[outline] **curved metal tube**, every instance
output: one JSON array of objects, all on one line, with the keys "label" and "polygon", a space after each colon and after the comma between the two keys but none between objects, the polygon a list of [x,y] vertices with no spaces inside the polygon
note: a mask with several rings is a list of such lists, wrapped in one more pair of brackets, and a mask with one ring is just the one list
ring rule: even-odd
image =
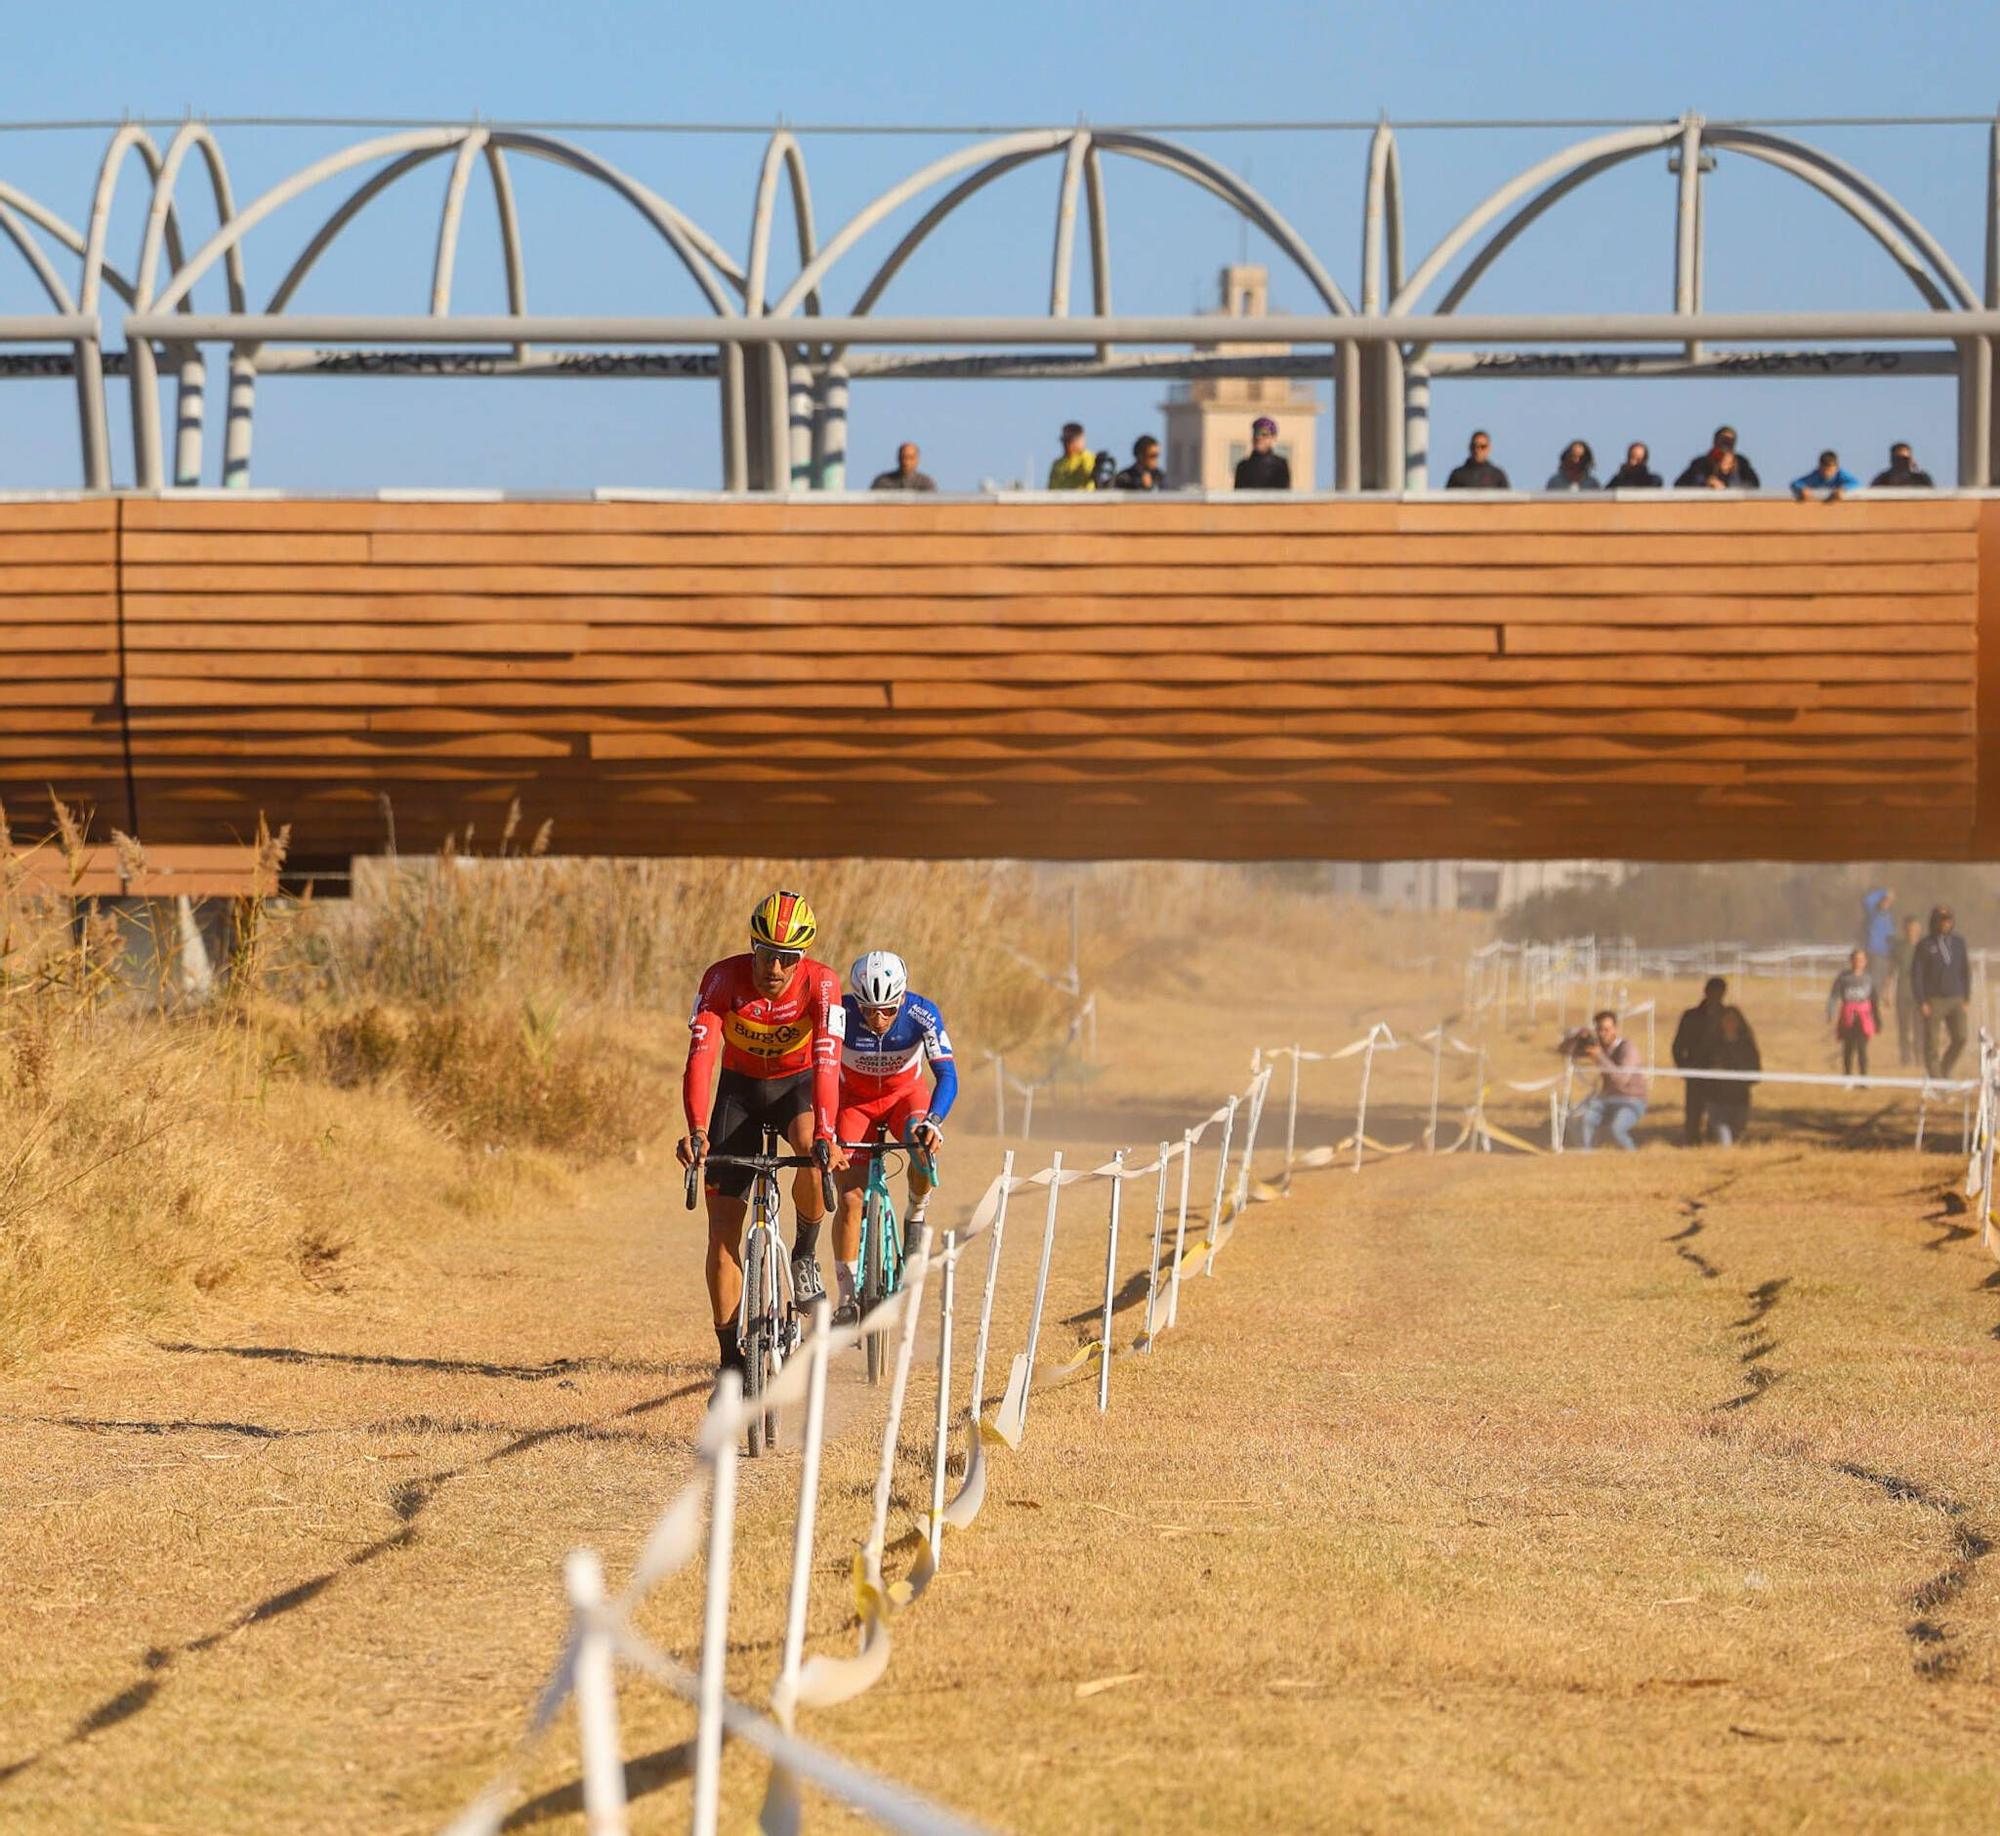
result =
[{"label": "curved metal tube", "polygon": [[[1094,144],[1087,151],[1085,163],[1085,182],[1092,265],[1093,309],[1099,317],[1110,316],[1112,309],[1112,290],[1107,205],[1100,157]],[[1110,345],[1099,345],[1097,354],[1100,361],[1107,361],[1112,353]]]},{"label": "curved metal tube", "polygon": [[[51,235],[72,254],[82,256],[88,243],[84,234],[31,196],[0,180],[0,203],[11,207],[23,218]],[[129,305],[134,297],[131,283],[114,267],[107,262],[102,267],[103,283]]]},{"label": "curved metal tube", "polygon": [[460,142],[454,158],[442,206],[435,253],[430,311],[434,317],[448,316],[465,197],[474,165],[490,140],[489,131],[477,127]]},{"label": "curved metal tube", "polygon": [[1683,122],[1679,154],[1681,162],[1676,193],[1675,289],[1674,308],[1677,313],[1693,313],[1699,306],[1698,270],[1701,226],[1699,220],[1702,119],[1691,114]]},{"label": "curved metal tube", "polygon": [[72,296],[46,255],[20,218],[4,201],[0,201],[0,229],[16,247],[35,275],[54,310],[62,315],[75,311]]},{"label": "curved metal tube", "polygon": [[[516,204],[510,173],[502,150],[492,145],[490,139],[483,150],[499,221],[509,313],[518,316],[526,312],[525,264]],[[524,341],[512,347],[516,360],[526,358],[531,352]]]},{"label": "curved metal tube", "polygon": [[[115,132],[100,164],[86,230],[79,309],[94,314],[99,310],[110,211],[127,153],[137,150],[154,184],[157,203],[163,161],[158,148],[144,128],[129,122]],[[86,487],[97,491],[111,487],[108,419],[100,342],[85,339],[75,346]],[[151,347],[141,339],[130,350],[135,404],[152,395],[157,411],[157,377]],[[169,199],[167,228],[171,258],[178,266],[182,253]],[[144,482],[147,450],[139,425],[135,424],[136,466]]]},{"label": "curved metal tube", "polygon": [[[801,264],[810,263],[816,250],[816,236],[803,149],[790,132],[781,130],[767,143],[760,170],[753,209],[751,243],[744,287],[747,312],[760,315],[765,311],[771,233],[777,181],[781,168],[789,183],[793,206],[795,230]],[[816,317],[822,309],[817,288],[807,297],[806,312]]]},{"label": "curved metal tube", "polygon": [[1007,155],[968,177],[933,205],[906,234],[866,284],[851,310],[854,316],[866,316],[894,276],[941,222],[972,195],[1006,174],[1042,155],[1038,151]]},{"label": "curved metal tube", "polygon": [[1049,317],[1064,318],[1069,316],[1070,271],[1073,253],[1078,194],[1091,138],[1087,130],[1078,130],[1068,141],[1058,198],[1051,272]]},{"label": "curved metal tube", "polygon": [[284,276],[265,308],[267,315],[287,311],[290,300],[320,258],[345,227],[369,202],[401,177],[440,156],[449,149],[436,147],[406,154],[383,167],[358,186],[320,226]]}]

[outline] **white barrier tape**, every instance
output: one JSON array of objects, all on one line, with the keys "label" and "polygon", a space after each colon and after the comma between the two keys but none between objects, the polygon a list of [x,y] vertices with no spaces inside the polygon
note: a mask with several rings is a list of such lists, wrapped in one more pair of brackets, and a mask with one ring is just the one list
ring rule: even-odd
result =
[{"label": "white barrier tape", "polygon": [[[1811,1073],[1762,1070],[1748,1071],[1668,1066],[1615,1067],[1615,1075],[1700,1081],[1737,1082],[1862,1089],[1913,1090],[1934,1096],[1968,1093],[1978,1089],[1977,1078],[1951,1080],[1881,1075],[1849,1077],[1836,1073]],[[1524,1093],[1538,1093],[1562,1082],[1566,1074],[1562,1073],[1531,1082],[1507,1082],[1507,1088]],[[1602,1067],[1580,1060],[1574,1062],[1579,1073],[1596,1074]]]}]

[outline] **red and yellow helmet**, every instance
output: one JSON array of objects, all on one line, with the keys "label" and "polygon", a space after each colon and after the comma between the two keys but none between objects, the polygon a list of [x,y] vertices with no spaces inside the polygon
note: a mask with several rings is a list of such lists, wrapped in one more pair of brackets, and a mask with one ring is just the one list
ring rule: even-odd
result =
[{"label": "red and yellow helmet", "polygon": [[803,895],[794,891],[779,890],[768,895],[753,912],[750,925],[751,943],[788,951],[803,951],[810,947],[816,935],[817,925],[813,910]]}]

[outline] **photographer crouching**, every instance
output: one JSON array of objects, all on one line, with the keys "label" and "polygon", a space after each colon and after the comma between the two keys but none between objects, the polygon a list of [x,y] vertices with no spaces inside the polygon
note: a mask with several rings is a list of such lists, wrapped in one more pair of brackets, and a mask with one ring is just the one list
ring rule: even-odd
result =
[{"label": "photographer crouching", "polygon": [[1571,1058],[1596,1065],[1602,1073],[1599,1089],[1574,1112],[1577,1125],[1576,1146],[1582,1151],[1592,1151],[1599,1131],[1608,1127],[1612,1141],[1620,1148],[1632,1152],[1636,1147],[1632,1131],[1647,1109],[1648,1089],[1638,1048],[1621,1034],[1616,1014],[1608,1009],[1595,1014],[1591,1028],[1575,1030],[1558,1049]]}]

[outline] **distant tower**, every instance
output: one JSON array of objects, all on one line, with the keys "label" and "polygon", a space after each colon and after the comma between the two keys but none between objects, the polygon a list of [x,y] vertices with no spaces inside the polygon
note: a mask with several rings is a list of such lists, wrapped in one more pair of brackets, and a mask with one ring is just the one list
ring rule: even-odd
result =
[{"label": "distant tower", "polygon": [[[1323,409],[1311,387],[1287,377],[1215,377],[1174,385],[1165,404],[1167,475],[1174,485],[1220,490],[1233,488],[1235,464],[1250,451],[1250,424],[1262,414],[1278,422],[1277,450],[1289,459],[1294,490],[1316,489],[1317,420]],[[1269,274],[1262,265],[1231,264],[1219,272],[1219,317],[1258,317],[1268,313]],[[1203,351],[1250,355],[1286,353],[1290,345],[1216,342],[1197,347]]]}]

